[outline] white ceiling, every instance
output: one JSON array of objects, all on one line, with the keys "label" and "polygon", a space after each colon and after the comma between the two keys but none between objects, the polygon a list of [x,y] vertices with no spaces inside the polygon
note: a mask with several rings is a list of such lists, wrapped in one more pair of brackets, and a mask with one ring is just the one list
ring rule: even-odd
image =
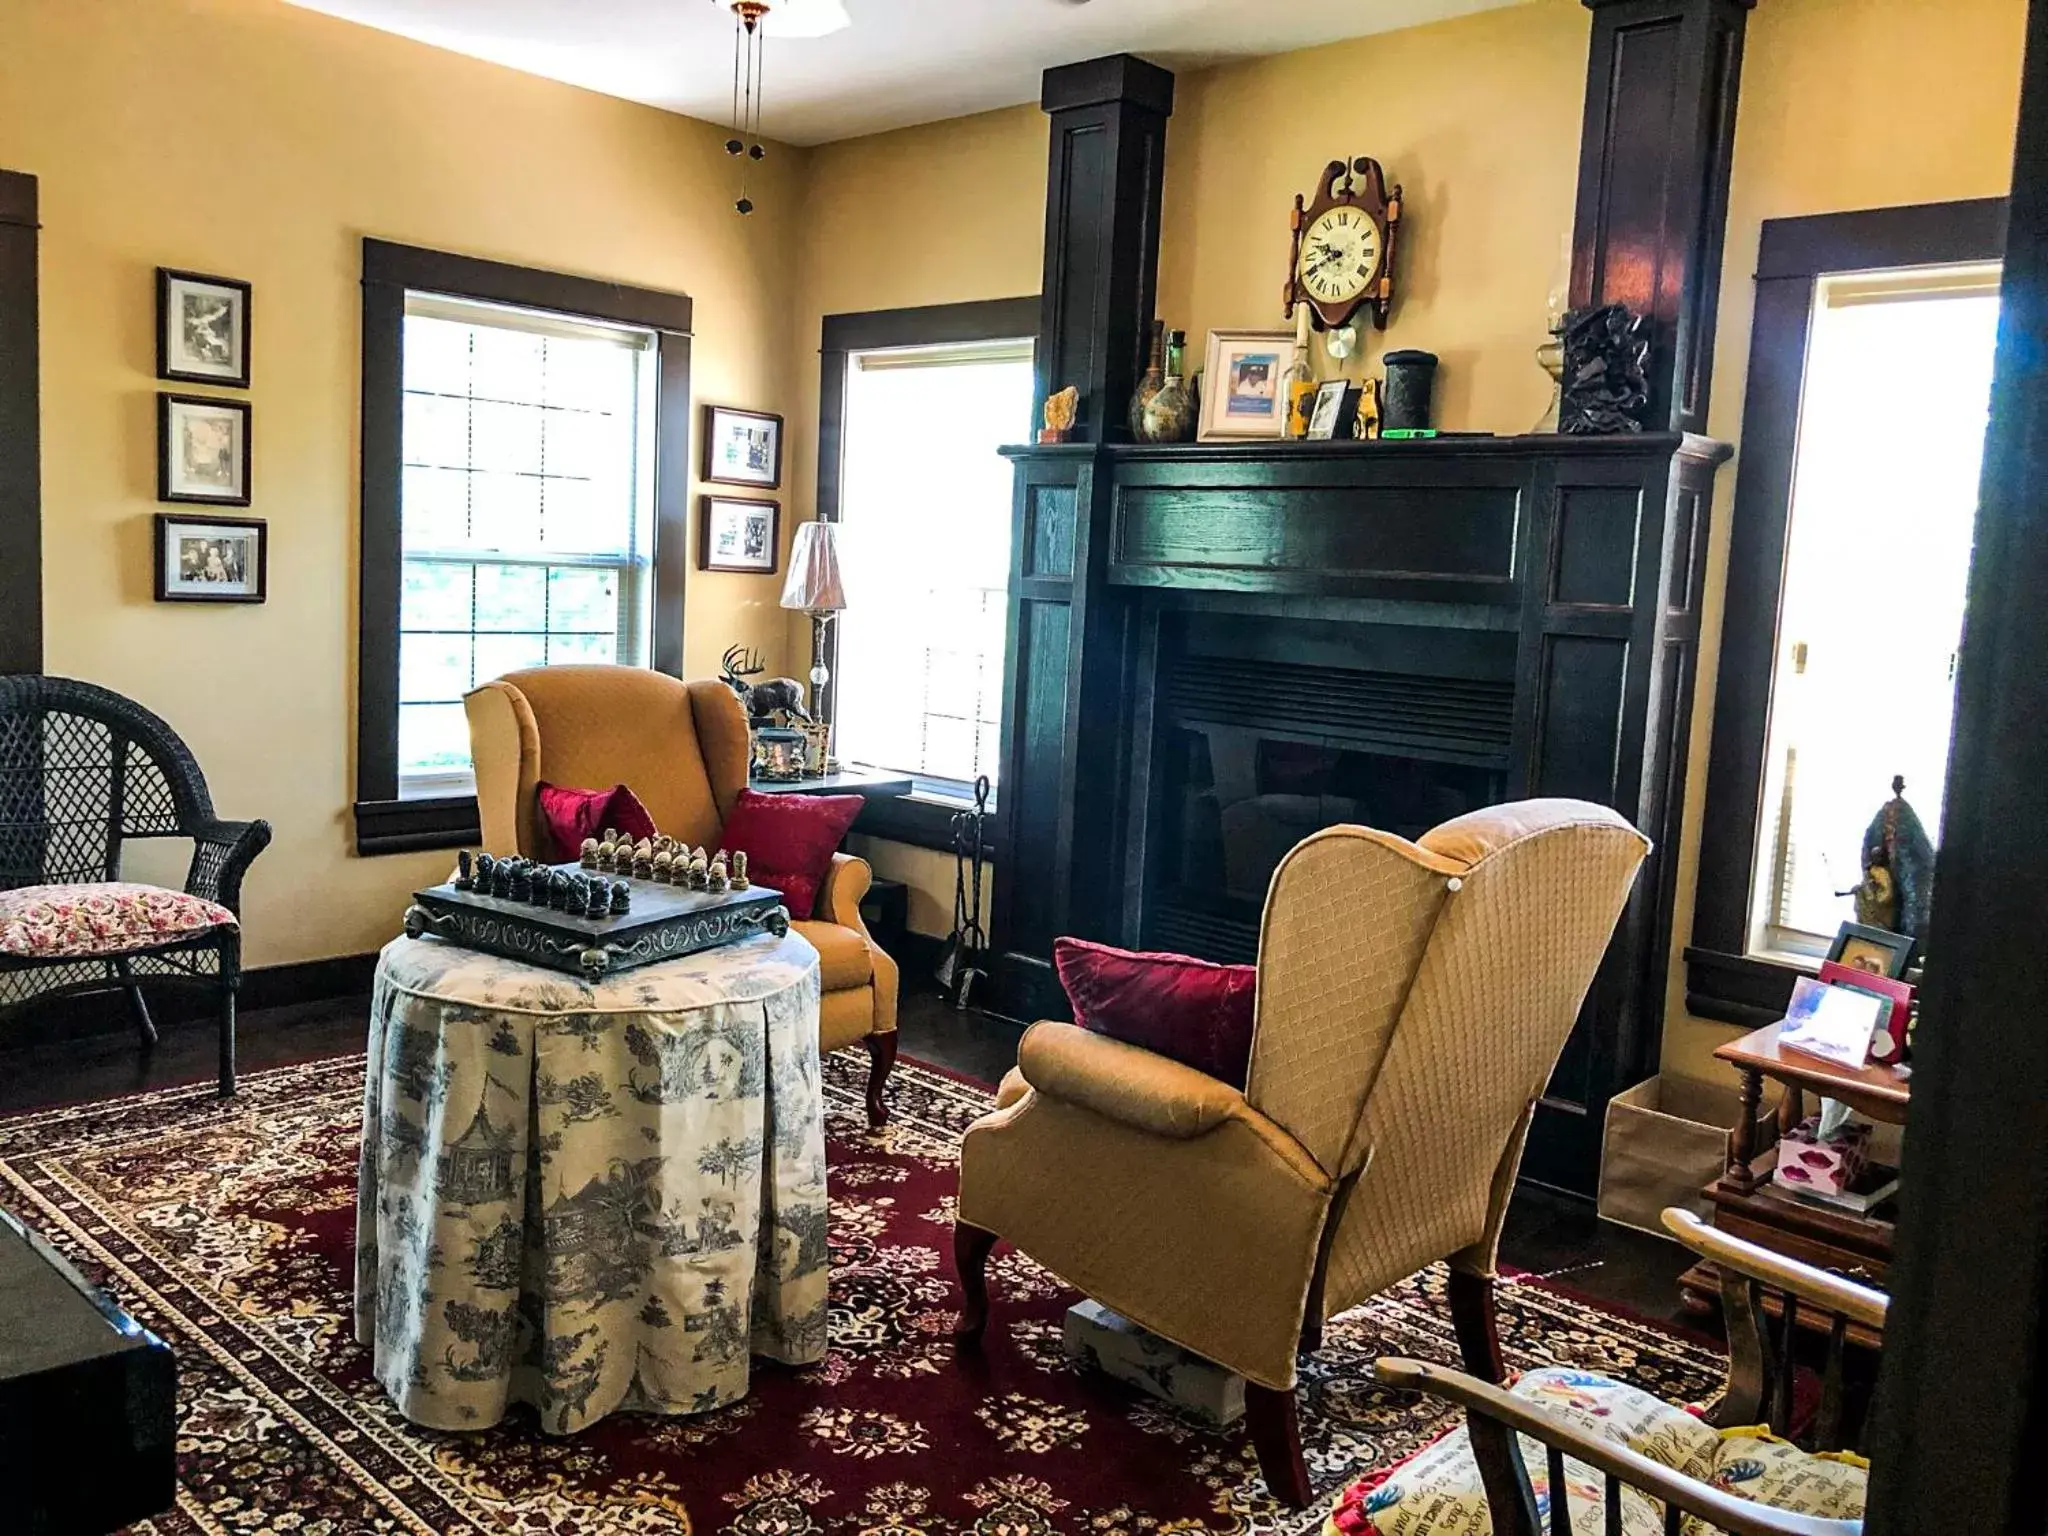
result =
[{"label": "white ceiling", "polygon": [[[1042,69],[1124,50],[1174,68],[1187,69],[1228,59],[1277,53],[1514,4],[1528,0],[836,0],[792,0],[797,24],[842,6],[854,24],[825,36],[767,38],[764,132],[787,143],[812,144],[1036,100]],[[290,0],[296,4],[525,71],[712,121],[728,121],[733,78],[733,21],[717,0]]]}]

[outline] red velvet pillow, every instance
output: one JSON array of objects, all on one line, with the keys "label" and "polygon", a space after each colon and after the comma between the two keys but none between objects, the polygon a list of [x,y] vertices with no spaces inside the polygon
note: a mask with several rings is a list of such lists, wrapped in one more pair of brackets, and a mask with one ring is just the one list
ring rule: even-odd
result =
[{"label": "red velvet pillow", "polygon": [[1175,954],[1133,952],[1063,936],[1054,943],[1054,964],[1079,1026],[1149,1050],[1242,1089],[1246,1083],[1253,1032],[1256,967],[1247,965],[1224,965]]},{"label": "red velvet pillow", "polygon": [[780,890],[792,919],[811,919],[819,891],[831,867],[832,858],[865,803],[860,796],[813,796],[794,794],[766,794],[743,788],[722,830],[721,845],[726,851],[747,853],[751,880]]},{"label": "red velvet pillow", "polygon": [[549,862],[565,862],[579,859],[584,840],[600,836],[605,829],[613,828],[638,840],[658,835],[653,819],[631,790],[622,783],[604,791],[559,787],[543,782],[536,789],[541,822],[555,846]]}]

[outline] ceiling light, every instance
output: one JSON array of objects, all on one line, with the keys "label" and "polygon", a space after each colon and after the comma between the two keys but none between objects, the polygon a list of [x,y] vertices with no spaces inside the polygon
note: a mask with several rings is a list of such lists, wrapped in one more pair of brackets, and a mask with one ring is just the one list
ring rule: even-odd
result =
[{"label": "ceiling light", "polygon": [[763,39],[770,32],[780,38],[810,38],[828,35],[851,24],[841,0],[713,0],[735,17],[735,54],[730,136],[725,145],[728,154],[740,162],[739,193],[734,206],[742,216],[752,213],[754,205],[747,188],[747,162],[762,162],[766,153],[761,134],[763,83]]}]

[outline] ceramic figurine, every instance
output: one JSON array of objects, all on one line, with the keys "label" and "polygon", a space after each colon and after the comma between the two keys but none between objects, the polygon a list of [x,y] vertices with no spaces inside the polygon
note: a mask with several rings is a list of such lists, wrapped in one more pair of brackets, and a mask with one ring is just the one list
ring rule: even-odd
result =
[{"label": "ceramic figurine", "polygon": [[630,887],[624,880],[616,880],[611,883],[609,904],[611,913],[615,915],[625,914],[630,911],[631,894]]},{"label": "ceramic figurine", "polygon": [[457,890],[470,891],[475,888],[471,855],[466,849],[458,853],[457,871],[453,882]]},{"label": "ceramic figurine", "polygon": [[749,888],[748,865],[748,855],[743,851],[735,851],[731,856],[731,885],[734,890],[744,890]]},{"label": "ceramic figurine", "polygon": [[587,838],[582,841],[580,852],[580,863],[583,868],[588,869],[595,868],[598,860],[598,851],[600,846],[597,840],[593,838]]}]

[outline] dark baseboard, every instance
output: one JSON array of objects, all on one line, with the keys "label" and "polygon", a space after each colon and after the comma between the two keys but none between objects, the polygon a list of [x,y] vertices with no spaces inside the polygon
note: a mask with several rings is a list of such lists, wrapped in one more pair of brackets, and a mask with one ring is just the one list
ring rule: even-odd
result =
[{"label": "dark baseboard", "polygon": [[[377,955],[365,953],[245,970],[237,1005],[240,1012],[298,1006],[363,997],[370,993]],[[123,995],[111,990],[30,1002],[0,1022],[0,1049],[43,1045],[63,1040],[133,1031],[134,1026]],[[144,986],[152,1018],[161,1027],[217,1018],[215,992],[211,982],[187,982],[171,979]]]}]

